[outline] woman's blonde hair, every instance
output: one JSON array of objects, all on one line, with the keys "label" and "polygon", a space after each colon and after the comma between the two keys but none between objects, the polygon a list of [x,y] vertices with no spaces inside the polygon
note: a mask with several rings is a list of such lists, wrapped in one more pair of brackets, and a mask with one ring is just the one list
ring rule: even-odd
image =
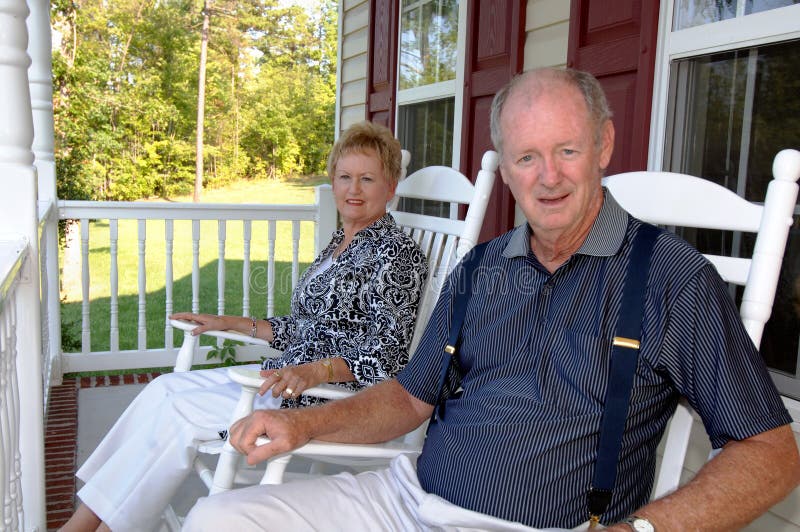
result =
[{"label": "woman's blonde hair", "polygon": [[333,178],[336,165],[338,161],[342,156],[352,153],[364,153],[368,150],[373,150],[381,162],[384,174],[391,183],[395,184],[399,181],[401,170],[401,147],[399,142],[387,127],[368,121],[363,121],[354,124],[344,131],[334,145],[328,159],[327,169],[329,177]]}]

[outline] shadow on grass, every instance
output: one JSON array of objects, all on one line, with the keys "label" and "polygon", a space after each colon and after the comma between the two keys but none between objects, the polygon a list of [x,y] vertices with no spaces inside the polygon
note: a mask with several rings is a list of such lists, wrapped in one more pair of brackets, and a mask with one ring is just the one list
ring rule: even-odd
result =
[{"label": "shadow on grass", "polygon": [[[147,348],[160,348],[165,346],[166,308],[166,292],[164,288],[155,291],[147,292],[145,309]],[[119,350],[138,349],[139,295],[119,295],[118,300]],[[106,351],[110,349],[110,324],[111,302],[109,297],[90,300],[90,311],[91,351]],[[242,276],[243,260],[225,259],[225,303],[224,313],[230,315],[242,315],[242,301],[243,287]],[[250,299],[248,315],[267,317],[267,261],[253,261],[248,282]],[[62,336],[62,351],[67,352],[80,352],[82,303],[78,301],[61,304]],[[199,309],[201,313],[218,314],[217,262],[214,261],[200,268]],[[274,315],[288,314],[292,289],[291,278],[291,262],[275,261]],[[192,307],[191,274],[173,281],[173,293],[172,312],[190,311]],[[173,346],[181,346],[183,332],[179,330],[172,330]],[[214,345],[214,338],[203,336],[200,341],[201,345]],[[310,264],[300,262],[299,271],[304,271]]]}]

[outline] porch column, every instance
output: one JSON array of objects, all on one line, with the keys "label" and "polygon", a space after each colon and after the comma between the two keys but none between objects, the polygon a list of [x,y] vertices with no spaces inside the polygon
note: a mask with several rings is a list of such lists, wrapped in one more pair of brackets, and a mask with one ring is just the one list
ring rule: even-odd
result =
[{"label": "porch column", "polygon": [[28,52],[31,59],[31,65],[28,71],[33,117],[34,136],[32,145],[38,177],[38,198],[41,209],[50,209],[42,230],[40,249],[42,268],[42,288],[43,360],[45,395],[50,386],[61,384],[61,341],[58,256],[58,223],[56,181],[54,153],[54,124],[52,94],[52,44],[49,0],[28,0],[30,11],[27,23],[29,37]]},{"label": "porch column", "polygon": [[27,72],[30,62],[27,52],[28,39],[26,21],[29,12],[26,3],[18,0],[0,0],[0,117],[0,191],[0,233],[17,238],[21,236],[27,240],[30,254],[21,271],[21,282],[18,289],[16,344],[17,358],[17,377],[19,384],[20,462],[24,518],[24,530],[46,530],[45,516],[43,431],[43,398],[41,360],[41,339],[38,266],[37,193],[37,176],[32,149],[33,129],[31,103]]}]

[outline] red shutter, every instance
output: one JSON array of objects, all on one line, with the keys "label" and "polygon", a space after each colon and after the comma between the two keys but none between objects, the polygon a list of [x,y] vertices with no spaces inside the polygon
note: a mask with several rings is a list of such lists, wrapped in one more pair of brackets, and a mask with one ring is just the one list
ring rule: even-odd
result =
[{"label": "red shutter", "polygon": [[650,120],[659,8],[659,0],[572,0],[571,7],[568,58],[568,66],[590,72],[596,76],[603,86],[614,114],[613,120],[616,132],[615,150],[607,174],[646,169],[647,165]]},{"label": "red shutter", "polygon": [[[525,13],[526,0],[478,0],[469,2],[467,26],[464,97],[464,105],[461,123],[462,130],[461,149],[461,172],[474,179],[480,167],[482,154],[492,147],[489,126],[490,107],[494,94],[523,69]],[[513,227],[515,203],[509,191],[498,175],[488,207],[480,238],[484,240],[498,235]]]},{"label": "red shutter", "polygon": [[395,117],[395,106],[398,36],[399,12],[399,0],[370,0],[370,13],[368,58],[369,62],[367,85],[367,119],[385,125],[394,131]]}]

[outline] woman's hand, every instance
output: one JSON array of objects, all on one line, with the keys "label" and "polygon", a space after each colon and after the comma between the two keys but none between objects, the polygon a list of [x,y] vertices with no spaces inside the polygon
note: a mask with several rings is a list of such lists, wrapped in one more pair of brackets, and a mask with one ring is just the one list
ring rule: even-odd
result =
[{"label": "woman's hand", "polygon": [[196,336],[208,330],[229,330],[234,328],[234,323],[230,320],[231,316],[224,316],[205,314],[198,314],[183,312],[170,315],[170,319],[188,320],[199,324],[196,328],[191,331],[191,335]]},{"label": "woman's hand", "polygon": [[286,399],[299,397],[302,392],[327,380],[327,370],[320,362],[315,362],[298,365],[288,365],[278,370],[261,370],[260,375],[266,379],[259,389],[259,394],[263,395],[271,388],[273,398],[281,396]]}]

